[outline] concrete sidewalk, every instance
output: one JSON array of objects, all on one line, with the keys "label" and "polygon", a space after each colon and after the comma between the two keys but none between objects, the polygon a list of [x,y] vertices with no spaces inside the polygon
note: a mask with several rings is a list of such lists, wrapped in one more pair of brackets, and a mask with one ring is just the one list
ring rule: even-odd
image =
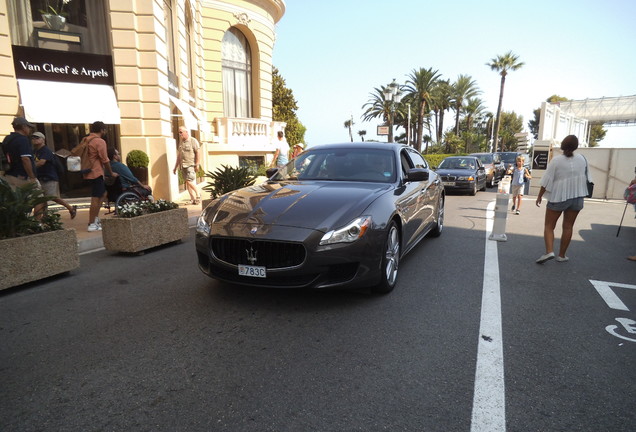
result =
[{"label": "concrete sidewalk", "polygon": [[[69,204],[77,206],[77,214],[75,218],[71,220],[69,212],[62,206],[56,205],[49,205],[49,208],[57,209],[61,216],[61,220],[64,228],[75,228],[80,254],[102,249],[103,247],[102,231],[87,232],[90,202],[89,198],[79,198],[77,199],[65,199]],[[190,227],[195,226],[202,209],[201,204],[195,205],[190,204],[189,200],[182,199],[175,201],[181,208],[187,208]],[[113,217],[113,214],[105,214],[107,210],[101,207],[99,217],[102,219]]]}]

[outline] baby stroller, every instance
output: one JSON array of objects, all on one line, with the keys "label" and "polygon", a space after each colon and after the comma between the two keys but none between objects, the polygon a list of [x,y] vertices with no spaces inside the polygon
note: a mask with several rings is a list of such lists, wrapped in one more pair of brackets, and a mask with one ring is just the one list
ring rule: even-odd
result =
[{"label": "baby stroller", "polygon": [[[119,176],[114,178],[106,177],[106,184],[107,198],[104,204],[108,214],[112,213],[117,214],[117,208],[126,204],[137,203],[143,201],[155,201],[150,191],[140,186],[136,185],[129,188],[123,188]],[[114,203],[114,207],[111,211],[111,203]]]}]

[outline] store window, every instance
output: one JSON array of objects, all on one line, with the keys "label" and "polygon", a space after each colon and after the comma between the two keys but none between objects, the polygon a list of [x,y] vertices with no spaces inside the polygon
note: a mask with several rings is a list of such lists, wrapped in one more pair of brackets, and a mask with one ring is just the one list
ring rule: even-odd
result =
[{"label": "store window", "polygon": [[175,44],[174,39],[175,35],[173,13],[173,0],[164,0],[164,19],[165,37],[167,53],[168,81],[169,79],[169,93],[173,96],[179,96],[179,87],[176,70]]},{"label": "store window", "polygon": [[222,41],[222,65],[223,87],[224,116],[228,117],[247,118],[252,117],[251,76],[251,53],[249,45],[244,35],[237,28],[230,28],[225,34]]},{"label": "store window", "polygon": [[28,46],[56,50],[100,54],[110,54],[110,39],[108,29],[108,16],[105,9],[105,2],[82,0],[30,0],[28,1],[8,1],[7,5],[11,39],[12,45]]},{"label": "store window", "polygon": [[185,21],[186,57],[187,63],[185,72],[188,80],[188,88],[190,99],[190,101],[195,101],[195,77],[194,66],[193,37],[193,21],[190,2],[187,0],[185,7]]}]

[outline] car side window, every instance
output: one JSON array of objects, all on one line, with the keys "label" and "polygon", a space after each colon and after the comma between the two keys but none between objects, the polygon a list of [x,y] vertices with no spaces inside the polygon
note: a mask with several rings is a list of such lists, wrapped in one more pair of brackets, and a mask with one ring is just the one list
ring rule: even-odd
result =
[{"label": "car side window", "polygon": [[415,168],[419,168],[428,169],[428,165],[426,161],[419,153],[414,150],[408,149],[408,155],[410,158],[412,162],[412,166]]}]

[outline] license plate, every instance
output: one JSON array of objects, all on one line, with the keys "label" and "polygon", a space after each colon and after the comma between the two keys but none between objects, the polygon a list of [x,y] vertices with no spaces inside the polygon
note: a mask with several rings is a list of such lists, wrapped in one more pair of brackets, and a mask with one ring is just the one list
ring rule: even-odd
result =
[{"label": "license plate", "polygon": [[443,185],[446,186],[455,186],[455,182],[443,182]]},{"label": "license plate", "polygon": [[239,275],[244,276],[253,277],[266,278],[266,267],[260,266],[252,266],[238,264],[238,271]]}]

